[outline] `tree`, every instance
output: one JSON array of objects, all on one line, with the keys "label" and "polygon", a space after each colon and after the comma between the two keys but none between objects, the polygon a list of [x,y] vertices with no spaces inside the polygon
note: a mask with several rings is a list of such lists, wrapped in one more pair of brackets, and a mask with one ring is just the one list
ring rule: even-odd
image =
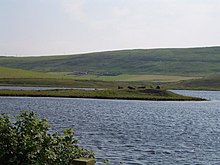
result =
[{"label": "tree", "polygon": [[65,129],[63,134],[57,133],[52,134],[48,133],[50,126],[47,119],[39,120],[34,112],[22,111],[20,115],[14,117],[15,121],[13,123],[10,118],[8,114],[3,114],[0,118],[0,161],[2,165],[39,165],[47,165],[51,164],[56,165],[69,165],[73,159],[84,157],[89,158],[94,158],[94,152],[83,148],[78,145],[78,140],[74,138],[73,129]]}]

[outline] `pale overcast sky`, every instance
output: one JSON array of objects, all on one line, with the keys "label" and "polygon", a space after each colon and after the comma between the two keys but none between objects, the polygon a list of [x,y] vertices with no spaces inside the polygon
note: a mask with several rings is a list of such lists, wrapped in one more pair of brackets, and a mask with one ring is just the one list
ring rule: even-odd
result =
[{"label": "pale overcast sky", "polygon": [[64,54],[88,52],[95,51],[138,48],[153,48],[176,47],[214,46],[220,45],[220,0],[0,0],[0,55],[13,54],[23,55],[46,54]]}]

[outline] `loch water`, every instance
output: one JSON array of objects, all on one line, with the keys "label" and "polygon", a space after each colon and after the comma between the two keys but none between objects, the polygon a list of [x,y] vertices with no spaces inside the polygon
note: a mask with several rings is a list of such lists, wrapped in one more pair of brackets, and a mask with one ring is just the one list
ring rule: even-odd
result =
[{"label": "loch water", "polygon": [[109,164],[116,165],[122,162],[126,165],[220,165],[220,91],[174,91],[181,94],[200,97],[208,99],[210,101],[141,101],[111,100],[60,98],[53,98],[13,97],[0,97],[0,113],[6,112],[12,115],[17,115],[22,110],[28,110],[35,111],[40,118],[48,118],[52,127],[52,131],[61,131],[65,128],[74,128],[74,131],[82,146],[94,150],[97,160],[97,165],[101,165],[102,159],[109,159]]}]

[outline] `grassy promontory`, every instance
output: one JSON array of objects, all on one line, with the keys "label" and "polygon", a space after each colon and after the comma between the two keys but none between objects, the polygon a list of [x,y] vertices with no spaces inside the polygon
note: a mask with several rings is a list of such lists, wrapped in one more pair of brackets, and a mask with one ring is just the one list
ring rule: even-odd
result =
[{"label": "grassy promontory", "polygon": [[108,99],[112,99],[133,100],[148,100],[169,101],[202,101],[206,99],[184,96],[168,91],[160,89],[148,89],[134,90],[124,89],[118,90],[114,89],[100,90],[90,90],[68,89],[57,89],[55,90],[0,90],[0,96],[18,96],[39,97],[57,97],[78,98],[87,98]]}]

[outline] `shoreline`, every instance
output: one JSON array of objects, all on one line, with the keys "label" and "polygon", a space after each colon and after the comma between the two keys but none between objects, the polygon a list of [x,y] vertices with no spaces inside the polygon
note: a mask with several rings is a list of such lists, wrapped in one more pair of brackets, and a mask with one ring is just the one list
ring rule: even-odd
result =
[{"label": "shoreline", "polygon": [[65,98],[79,98],[98,99],[102,99],[123,100],[130,100],[161,101],[208,101],[208,100],[201,98],[186,96],[180,95],[173,92],[168,91],[164,90],[147,90],[143,91],[117,90],[100,90],[87,91],[79,90],[73,89],[75,90],[0,90],[0,96],[23,97],[44,97]]},{"label": "shoreline", "polygon": [[77,97],[61,96],[40,96],[42,95],[36,96],[37,95],[33,96],[25,95],[26,96],[22,95],[0,95],[0,97],[17,97],[32,98],[30,97],[35,98],[67,98],[72,99],[70,98],[75,99],[91,99],[108,100],[128,100],[129,102],[129,100],[133,101],[131,100],[148,101],[185,101],[183,102],[188,101],[210,101],[205,99],[200,98],[196,99],[188,99],[190,100],[186,99],[153,99],[155,98],[150,99],[132,98],[111,98],[105,97],[107,98],[102,97],[104,98],[98,97]]}]

